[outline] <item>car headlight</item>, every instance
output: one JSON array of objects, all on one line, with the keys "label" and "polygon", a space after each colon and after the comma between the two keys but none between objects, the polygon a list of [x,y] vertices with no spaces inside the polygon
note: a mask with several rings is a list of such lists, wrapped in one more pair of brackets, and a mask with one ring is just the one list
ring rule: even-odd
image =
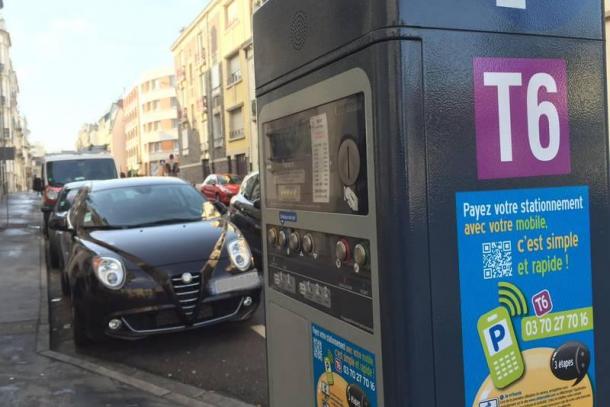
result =
[{"label": "car headlight", "polygon": [[239,238],[228,243],[228,250],[232,264],[241,271],[247,271],[251,267],[252,263],[252,255],[248,244],[245,239]]},{"label": "car headlight", "polygon": [[125,271],[122,263],[118,260],[113,258],[95,256],[92,263],[95,275],[105,287],[112,289],[120,289],[123,285],[125,281]]}]

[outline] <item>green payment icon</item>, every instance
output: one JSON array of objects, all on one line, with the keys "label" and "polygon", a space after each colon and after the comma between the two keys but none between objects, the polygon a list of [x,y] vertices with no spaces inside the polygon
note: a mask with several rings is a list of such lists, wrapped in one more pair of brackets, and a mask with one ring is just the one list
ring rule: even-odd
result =
[{"label": "green payment icon", "polygon": [[525,371],[525,367],[521,352],[519,348],[517,340],[509,313],[504,307],[499,307],[487,313],[480,317],[477,327],[493,383],[497,389],[502,389],[507,387],[521,378]]}]

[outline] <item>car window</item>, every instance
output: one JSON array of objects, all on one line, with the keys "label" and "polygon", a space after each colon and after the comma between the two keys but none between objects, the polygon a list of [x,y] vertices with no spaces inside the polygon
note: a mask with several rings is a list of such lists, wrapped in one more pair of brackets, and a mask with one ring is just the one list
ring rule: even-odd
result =
[{"label": "car window", "polygon": [[207,177],[204,182],[205,185],[209,185],[213,183],[212,182],[214,178],[214,177],[215,176],[211,175]]},{"label": "car window", "polygon": [[57,207],[57,212],[64,212],[68,211],[71,207],[80,189],[72,189],[67,191],[64,190],[58,200]]},{"label": "car window", "polygon": [[240,194],[242,194],[246,199],[250,199],[249,197],[251,193],[253,182],[254,177],[255,176],[251,175],[245,178],[240,188]]},{"label": "car window", "polygon": [[189,185],[182,184],[166,185],[133,186],[91,192],[87,199],[88,212],[86,212],[83,219],[85,227],[132,227],[145,226],[155,223],[168,222],[195,221],[203,219],[215,218],[220,216],[213,204],[207,201],[202,195]]},{"label": "car window", "polygon": [[71,182],[89,180],[104,180],[117,178],[116,166],[114,160],[110,158],[108,159],[83,159],[54,161],[48,162],[46,166],[48,183],[52,186],[59,187]]},{"label": "car window", "polygon": [[253,186],[250,196],[249,200],[253,202],[261,199],[260,187],[260,183],[259,176],[257,175],[252,178],[254,179]]},{"label": "car window", "polygon": [[69,220],[71,225],[75,226],[79,224],[79,220],[81,217],[83,211],[83,207],[82,202],[87,193],[86,188],[82,188],[84,189],[79,190],[76,195],[69,214]]},{"label": "car window", "polygon": [[223,185],[231,184],[238,185],[241,183],[241,178],[237,176],[233,175],[219,175],[217,176],[218,180],[218,184]]}]

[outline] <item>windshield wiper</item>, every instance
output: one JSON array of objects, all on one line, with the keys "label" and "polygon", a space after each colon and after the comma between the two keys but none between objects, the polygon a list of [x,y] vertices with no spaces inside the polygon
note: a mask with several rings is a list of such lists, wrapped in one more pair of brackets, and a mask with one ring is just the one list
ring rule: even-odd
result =
[{"label": "windshield wiper", "polygon": [[155,226],[175,224],[195,222],[201,221],[203,219],[199,217],[195,218],[176,218],[166,219],[150,222],[139,224],[133,225],[129,225],[130,228],[146,227]]}]

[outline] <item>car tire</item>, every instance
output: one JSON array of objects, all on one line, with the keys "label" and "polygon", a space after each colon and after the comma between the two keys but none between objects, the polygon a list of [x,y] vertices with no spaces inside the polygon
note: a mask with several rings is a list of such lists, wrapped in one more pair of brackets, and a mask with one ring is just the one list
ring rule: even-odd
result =
[{"label": "car tire", "polygon": [[89,346],[92,344],[90,337],[84,325],[84,318],[79,310],[76,302],[73,302],[72,309],[72,319],[73,337],[74,343],[77,348],[81,348]]},{"label": "car tire", "polygon": [[51,267],[51,268],[56,269],[58,268],[60,264],[59,257],[57,253],[57,249],[54,244],[50,243],[49,246],[49,263]]},{"label": "car tire", "polygon": [[48,231],[48,224],[50,216],[50,212],[44,211],[43,214],[43,222],[42,233],[44,238],[47,239],[48,239],[49,234]]},{"label": "car tire", "polygon": [[62,295],[63,293],[64,297],[68,297],[70,294],[69,282],[68,281],[64,271],[61,271],[61,283]]},{"label": "car tire", "polygon": [[74,298],[74,294],[73,292],[72,309],[73,318],[72,322],[74,343],[77,348],[85,348],[97,343],[102,342],[104,339],[101,334],[95,334],[88,329],[86,325],[86,321],[85,317],[82,313],[82,308],[80,305],[78,300]]}]

